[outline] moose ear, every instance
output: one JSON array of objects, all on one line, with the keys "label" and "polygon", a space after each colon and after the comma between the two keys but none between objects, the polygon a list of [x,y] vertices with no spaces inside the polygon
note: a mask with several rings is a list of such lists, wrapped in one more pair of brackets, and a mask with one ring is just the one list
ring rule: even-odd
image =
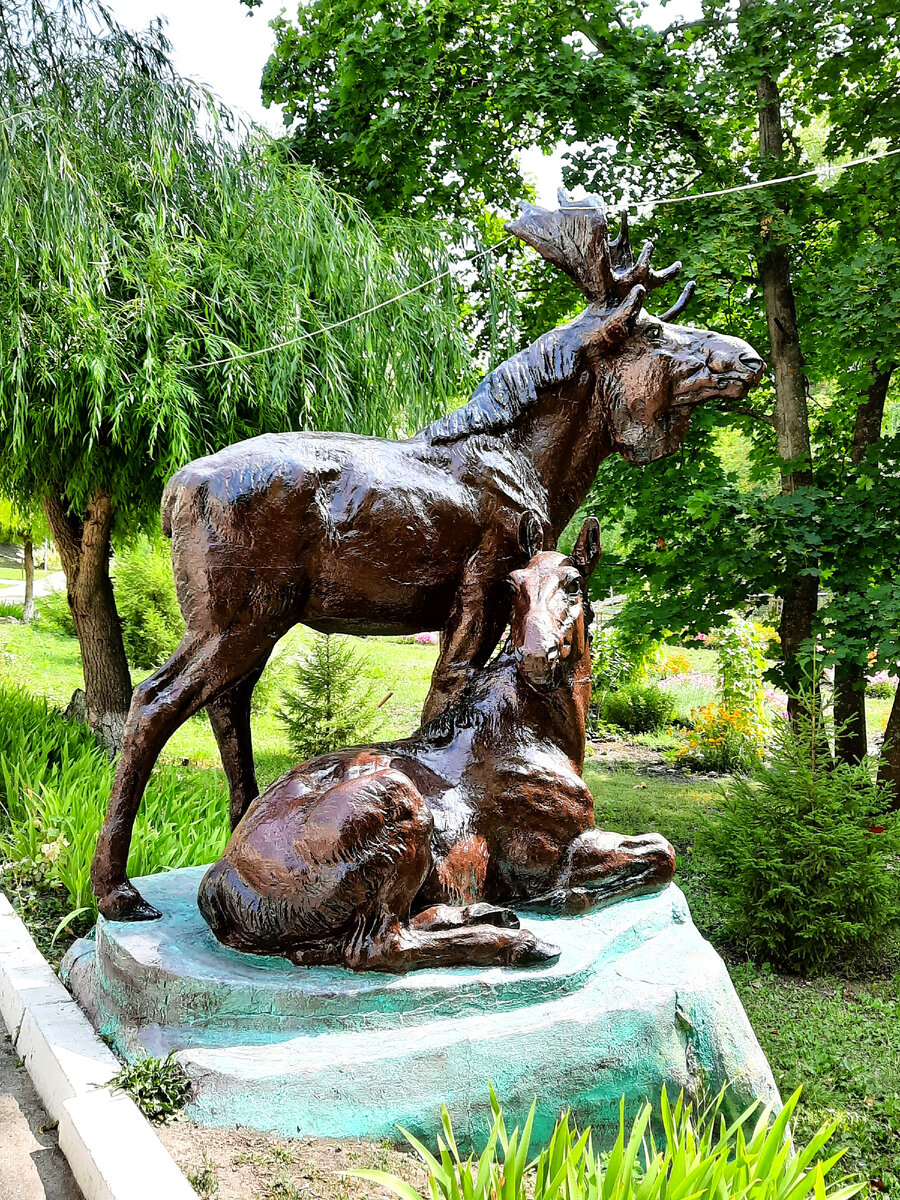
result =
[{"label": "moose ear", "polygon": [[574,564],[586,579],[590,577],[598,564],[601,554],[599,522],[596,517],[588,517],[579,534],[570,557]]},{"label": "moose ear", "polygon": [[543,528],[539,518],[533,511],[527,510],[522,515],[520,519],[518,533],[519,546],[526,560],[530,560],[543,549]]}]

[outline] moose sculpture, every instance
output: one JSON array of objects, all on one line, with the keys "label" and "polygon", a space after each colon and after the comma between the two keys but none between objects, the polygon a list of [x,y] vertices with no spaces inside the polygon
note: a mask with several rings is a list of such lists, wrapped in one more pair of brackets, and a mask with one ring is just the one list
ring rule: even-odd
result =
[{"label": "moose sculpture", "polygon": [[136,689],[125,729],[124,747],[91,870],[101,914],[124,921],[157,917],[126,877],[132,826],[152,767],[170,735],[199,708],[208,710],[229,784],[233,828],[257,793],[249,720],[251,693],[277,640],[298,621],[324,632],[387,634],[441,628],[440,654],[422,716],[426,722],[439,716],[461,693],[472,670],[486,663],[506,623],[505,578],[520,561],[517,532],[522,513],[533,510],[551,546],[585,497],[601,460],[615,452],[640,465],[675,451],[685,433],[693,407],[711,397],[742,398],[760,379],[765,365],[753,349],[742,340],[670,324],[690,299],[691,285],[661,319],[642,308],[644,297],[676,276],[680,262],[658,273],[650,267],[652,242],[634,260],[624,216],[618,237],[610,242],[604,208],[595,197],[572,203],[561,194],[561,209],[552,213],[526,203],[510,229],[573,278],[591,303],[577,319],[543,336],[488,375],[467,404],[403,442],[333,433],[293,433],[253,438],[183,467],[169,482],[163,500],[163,528],[172,540],[173,569],[187,632],[172,657]]},{"label": "moose sculpture", "polygon": [[222,858],[207,871],[197,895],[201,912],[220,942],[249,953],[283,955],[299,965],[342,965],[353,969],[401,972],[425,966],[538,965],[558,957],[559,951],[522,928],[508,904],[568,913],[671,880],[675,865],[673,848],[658,834],[624,837],[595,828],[593,797],[582,779],[586,715],[591,691],[587,582],[599,558],[599,526],[593,517],[585,523],[571,556],[541,551],[538,516],[526,513],[521,525],[529,563],[509,576],[515,590],[509,645],[481,671],[474,673],[462,694],[442,715],[408,739],[325,754],[290,771],[254,800],[238,825]]}]

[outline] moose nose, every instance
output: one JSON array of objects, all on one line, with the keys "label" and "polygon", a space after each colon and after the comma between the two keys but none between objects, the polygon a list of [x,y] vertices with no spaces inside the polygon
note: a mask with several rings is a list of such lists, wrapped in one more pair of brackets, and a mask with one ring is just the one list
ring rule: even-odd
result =
[{"label": "moose nose", "polygon": [[757,356],[747,353],[743,353],[738,357],[741,364],[754,375],[761,376],[765,369],[765,364],[763,360]]},{"label": "moose nose", "polygon": [[545,653],[531,653],[525,652],[519,661],[520,668],[524,675],[536,686],[546,686],[553,677],[553,663]]}]

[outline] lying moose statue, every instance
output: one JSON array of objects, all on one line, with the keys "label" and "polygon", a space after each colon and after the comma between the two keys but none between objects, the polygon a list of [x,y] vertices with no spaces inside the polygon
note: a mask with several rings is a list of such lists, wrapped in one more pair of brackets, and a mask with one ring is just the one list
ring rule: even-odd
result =
[{"label": "lying moose statue", "polygon": [[440,652],[422,718],[429,723],[455,703],[472,673],[487,663],[509,618],[505,578],[518,562],[517,527],[525,511],[536,511],[547,545],[551,547],[583,501],[602,460],[614,452],[640,465],[677,450],[696,405],[713,398],[734,403],[760,380],[765,365],[752,347],[739,339],[671,323],[690,299],[692,284],[661,318],[644,310],[645,298],[677,275],[679,262],[658,272],[651,267],[652,242],[634,257],[624,216],[618,236],[611,240],[603,207],[595,196],[573,203],[563,195],[555,213],[527,204],[510,229],[571,277],[590,302],[584,313],[564,327],[548,332],[488,375],[468,403],[402,442],[337,433],[294,432],[253,438],[185,466],[170,479],[163,500],[163,530],[171,537],[173,568],[186,634],[171,658],[135,689],[108,810],[91,870],[100,913],[113,920],[145,920],[159,916],[127,879],[126,868],[134,820],[151,770],[168,738],[195,712],[207,708],[230,788],[232,829],[258,792],[251,744],[250,705],[253,690],[277,641],[298,621],[327,633],[395,634],[441,629]]},{"label": "lying moose statue", "polygon": [[244,952],[285,956],[298,965],[339,965],[353,969],[398,972],[429,966],[541,964],[558,957],[559,951],[521,928],[508,905],[572,913],[620,895],[669,882],[674,872],[674,851],[661,835],[625,837],[595,828],[593,797],[581,777],[591,680],[587,583],[599,557],[599,525],[593,517],[585,523],[571,556],[540,551],[540,522],[527,512],[520,527],[529,563],[509,576],[515,593],[509,643],[497,657],[471,679],[463,694],[444,714],[408,739],[325,754],[290,771],[254,800],[234,832],[224,854],[202,880],[197,901],[218,940]]}]

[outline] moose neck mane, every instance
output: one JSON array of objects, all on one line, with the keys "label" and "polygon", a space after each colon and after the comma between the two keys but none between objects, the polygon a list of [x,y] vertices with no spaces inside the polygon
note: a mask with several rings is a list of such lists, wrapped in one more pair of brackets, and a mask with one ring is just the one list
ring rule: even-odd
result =
[{"label": "moose neck mane", "polygon": [[506,647],[472,679],[458,700],[440,716],[423,727],[412,739],[436,747],[451,744],[464,730],[491,730],[491,735],[508,742],[509,723],[514,722],[517,740],[525,728],[535,731],[535,740],[553,745],[581,771],[583,767],[585,746],[585,727],[591,691],[591,670],[590,649],[582,618],[571,650],[575,660],[566,681],[558,688],[544,690],[533,687],[521,676],[512,654]]}]

